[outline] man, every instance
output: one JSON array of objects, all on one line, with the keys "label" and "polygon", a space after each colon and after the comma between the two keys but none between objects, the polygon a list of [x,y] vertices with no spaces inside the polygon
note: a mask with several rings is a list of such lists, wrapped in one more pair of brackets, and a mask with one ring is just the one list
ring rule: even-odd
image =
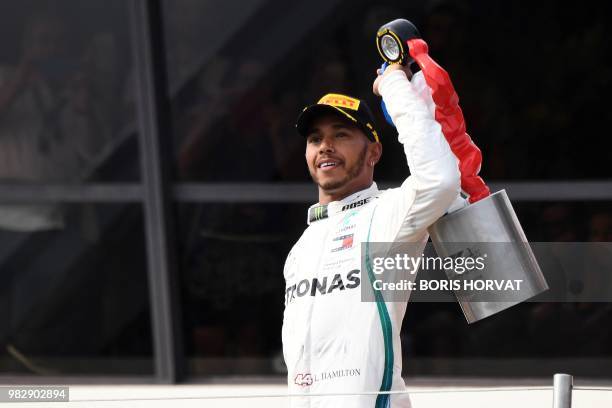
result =
[{"label": "man", "polygon": [[[306,161],[311,175],[319,190],[319,202],[309,208],[307,221],[309,226],[288,255],[284,270],[286,286],[283,332],[283,349],[288,371],[289,393],[307,395],[292,399],[292,406],[323,407],[408,407],[411,403],[406,395],[375,394],[379,392],[403,390],[400,333],[406,302],[363,302],[359,285],[373,285],[366,271],[361,271],[361,242],[413,242],[419,244],[410,256],[419,256],[428,238],[427,227],[442,216],[459,195],[460,176],[457,161],[450,149],[434,116],[435,109],[430,92],[420,72],[413,76],[407,68],[392,64],[374,80],[373,92],[382,97],[399,134],[411,173],[399,188],[379,191],[373,180],[373,171],[382,154],[382,146],[373,124],[372,114],[364,101],[338,94],[329,94],[302,112],[297,121],[298,132],[306,138]],[[306,396],[312,394],[369,393],[373,394],[356,396]]]}]

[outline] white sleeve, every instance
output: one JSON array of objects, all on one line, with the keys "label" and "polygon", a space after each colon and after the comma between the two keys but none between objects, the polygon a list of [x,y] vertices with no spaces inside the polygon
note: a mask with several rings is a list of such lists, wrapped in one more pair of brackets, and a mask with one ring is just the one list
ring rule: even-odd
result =
[{"label": "white sleeve", "polygon": [[407,78],[403,71],[395,71],[386,75],[380,83],[379,88],[389,114],[398,131],[398,138],[404,149],[411,175],[405,180],[400,188],[388,190],[382,194],[379,206],[381,211],[377,210],[377,221],[386,224],[384,236],[378,237],[378,240],[393,241],[418,240],[422,239],[430,225],[443,215],[460,192],[460,176],[457,160],[445,139],[440,124],[434,119],[435,107],[422,76],[416,74],[413,80],[420,88],[415,87]]},{"label": "white sleeve", "polygon": [[435,104],[433,100],[431,90],[427,84],[422,71],[419,71],[413,75],[410,81],[415,91],[421,98],[425,103],[432,117],[435,117]]}]

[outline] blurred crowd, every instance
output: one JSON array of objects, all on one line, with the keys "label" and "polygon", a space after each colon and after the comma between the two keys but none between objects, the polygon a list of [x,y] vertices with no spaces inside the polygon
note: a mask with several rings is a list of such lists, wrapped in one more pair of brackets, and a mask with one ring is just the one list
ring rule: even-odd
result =
[{"label": "blurred crowd", "polygon": [[[395,137],[395,130],[385,122],[370,85],[381,62],[373,42],[377,27],[395,18],[410,18],[420,29],[433,57],[449,72],[459,95],[470,134],[483,152],[482,176],[489,181],[514,180],[610,179],[607,105],[605,98],[611,89],[609,5],[583,7],[546,0],[538,2],[491,2],[484,0],[365,1],[331,1],[329,10],[305,18],[296,7],[280,0],[245,0],[225,3],[212,0],[167,0],[163,2],[172,133],[174,180],[193,182],[303,182],[309,179],[304,160],[304,142],[296,133],[293,122],[301,110],[328,92],[346,93],[366,99],[374,111],[385,152],[375,174],[376,181],[400,183],[408,174],[404,154]],[[54,7],[34,7],[41,2],[29,1],[32,5],[0,43],[0,182],[79,182],[103,179],[102,166],[121,174],[137,169],[137,147],[121,152],[125,134],[134,134],[134,73],[131,66],[125,4],[115,1],[92,11],[73,0],[64,9],[88,10],[89,20],[61,10],[60,2],[46,2]],[[186,346],[191,357],[270,357],[279,353],[283,291],[282,268],[285,256],[305,226],[305,204],[187,204],[176,204],[179,223],[180,266]],[[612,316],[608,304],[541,304],[523,305],[515,311],[468,328],[455,305],[410,305],[404,332],[405,356],[525,356],[610,355],[611,338],[596,328],[611,326]],[[612,241],[612,217],[609,204],[564,203],[516,205],[530,241]],[[60,207],[53,205],[1,205],[0,229],[33,231],[60,228],[64,222]],[[570,350],[560,342],[567,339],[576,346]],[[88,28],[88,20],[104,22]]]},{"label": "blurred crowd", "polygon": [[[385,22],[398,17],[409,17],[417,24],[430,47],[430,54],[450,73],[460,97],[470,134],[483,151],[484,161],[481,174],[487,179],[557,179],[606,178],[612,175],[606,163],[608,142],[605,138],[607,105],[601,96],[610,91],[612,68],[606,61],[610,54],[609,33],[604,10],[563,6],[547,1],[527,5],[520,2],[494,4],[484,1],[437,0],[418,4],[389,1],[372,6],[363,1],[352,4],[350,12],[341,5],[329,16],[323,16],[316,29],[303,33],[297,28],[285,36],[298,36],[299,49],[288,50],[280,59],[273,46],[256,55],[246,52],[239,44],[255,31],[246,24],[229,39],[230,46],[221,49],[207,61],[174,102],[174,119],[178,158],[178,177],[185,180],[218,181],[250,180],[265,181],[303,181],[306,175],[301,158],[303,147],[292,126],[300,110],[331,90],[364,97],[376,111],[385,149],[384,159],[375,173],[378,180],[398,181],[405,177],[407,170],[393,130],[382,120],[378,99],[371,94],[371,85],[380,62],[373,43],[376,29]],[[194,17],[176,23],[184,37]],[[272,43],[265,28],[255,34]],[[193,30],[202,36],[202,26],[193,22]],[[202,50],[193,42],[191,52],[196,55]],[[218,167],[230,158],[232,166]]]},{"label": "blurred crowd", "polygon": [[[176,179],[187,181],[308,181],[303,159],[303,144],[293,126],[299,111],[330,91],[343,92],[364,98],[373,106],[385,148],[384,159],[375,173],[378,181],[400,182],[408,172],[402,152],[395,138],[395,130],[383,121],[378,98],[371,94],[371,85],[380,62],[373,43],[377,27],[396,17],[410,17],[420,28],[434,58],[451,73],[467,121],[469,133],[483,151],[482,175],[488,180],[605,179],[612,175],[607,165],[606,104],[602,97],[610,88],[611,66],[606,63],[610,53],[605,9],[569,8],[548,0],[534,4],[494,4],[481,0],[435,0],[411,3],[387,0],[374,5],[357,0],[348,11],[343,2],[314,21],[300,24],[300,16],[278,8],[279,1],[251,0],[217,7],[212,0],[165,1],[164,18],[171,105]],[[83,33],[83,26],[56,4],[52,7],[30,7],[19,29],[12,33],[19,47],[4,45],[0,61],[0,180],[75,181],[89,179],[121,128],[133,119],[134,83],[125,30],[107,24]],[[278,39],[274,18],[283,13],[293,28]]]},{"label": "blurred crowd", "polygon": [[[521,7],[507,4],[501,10],[483,3],[435,2],[422,14],[395,4],[357,7],[352,14],[341,8],[302,39],[301,49],[277,62],[221,51],[192,82],[197,87],[186,90],[175,100],[174,117],[179,179],[209,181],[302,181],[308,179],[303,160],[303,144],[292,127],[298,112],[327,92],[342,92],[365,97],[376,111],[378,103],[369,90],[379,61],[372,45],[376,27],[396,17],[416,15],[432,54],[451,74],[460,95],[471,135],[481,145],[485,159],[482,174],[488,179],[532,179],[607,178],[611,173],[605,164],[604,117],[599,90],[609,86],[609,66],[602,62],[607,49],[605,26],[601,16],[564,15],[561,9],[550,15],[553,3],[529,9],[543,18],[523,19]],[[200,220],[204,233],[193,247],[186,245],[186,296],[191,300],[187,324],[195,327],[187,341],[193,355],[216,358],[273,356],[279,351],[278,326],[281,308],[280,297],[271,302],[282,289],[282,281],[273,271],[280,271],[288,247],[299,236],[304,209],[300,206],[271,207],[244,204],[217,208]],[[414,357],[580,357],[609,355],[611,341],[598,329],[611,325],[612,315],[608,303],[527,304],[471,327],[466,326],[456,304],[414,304],[410,305],[403,335],[407,368]],[[575,202],[544,205],[525,205],[517,209],[531,241],[610,241],[612,232],[609,204],[589,208]],[[378,124],[384,136],[385,159],[376,173],[377,180],[401,181],[407,171],[399,144],[393,141],[394,133],[377,111]],[[226,365],[219,373],[261,372],[262,366],[237,369]],[[590,139],[587,143],[576,143],[578,133]],[[572,19],[593,19],[571,27]],[[236,233],[248,223],[251,233]],[[190,209],[184,221],[191,225]],[[245,257],[231,258],[239,250]],[[279,223],[294,227],[278,229]],[[210,212],[204,205],[200,212]]]},{"label": "blurred crowd", "polygon": [[[299,112],[327,92],[343,92],[365,98],[375,110],[386,151],[375,176],[378,181],[400,182],[409,173],[401,149],[395,139],[395,130],[383,121],[378,99],[370,91],[380,59],[373,43],[378,26],[396,17],[410,17],[420,28],[434,58],[450,72],[460,97],[470,134],[483,151],[482,175],[488,180],[606,179],[611,175],[607,162],[606,105],[604,97],[610,89],[611,66],[606,63],[610,53],[605,10],[560,6],[550,0],[529,5],[528,11],[521,2],[494,4],[481,0],[430,0],[416,4],[387,0],[374,5],[358,0],[348,11],[342,2],[307,25],[298,23],[300,16],[278,8],[278,1],[251,0],[216,8],[212,0],[165,1],[164,26],[166,37],[176,179],[187,181],[308,181],[303,159],[303,144],[293,126]],[[122,127],[133,119],[134,88],[126,29],[102,24],[83,33],[83,23],[56,7],[30,7],[18,29],[11,33],[17,45],[3,45],[0,65],[0,179],[6,181],[77,181],[90,179]],[[277,40],[274,17],[284,12],[293,29]]]},{"label": "blurred crowd", "polygon": [[[69,0],[25,0],[0,3],[0,182],[4,188],[29,187],[43,198],[50,184],[74,185],[91,181],[129,180],[137,165],[137,151],[127,152],[128,160],[121,156],[122,149],[136,132],[122,131],[134,125],[132,92],[128,84],[130,64],[128,44],[126,3],[122,1],[84,2]],[[142,216],[136,205],[101,206],[94,203],[32,202],[0,203],[0,309],[5,313],[0,328],[0,371],[5,372],[18,368],[41,373],[25,356],[110,355],[121,347],[121,326],[130,324],[140,330],[139,321],[133,316],[146,308],[146,292],[142,285],[146,277],[142,243]],[[113,244],[118,237],[141,237],[129,246]],[[121,310],[126,319],[118,323],[116,314],[108,311],[111,304]],[[149,334],[130,351],[146,350]],[[129,305],[121,293],[122,287],[129,293]],[[118,156],[123,162],[116,167]]]},{"label": "blurred crowd", "polygon": [[[75,4],[44,2],[37,2],[3,12],[3,26],[6,31],[13,30],[0,40],[0,182],[17,184],[46,183],[77,183],[96,178],[96,173],[114,149],[120,129],[130,119],[126,103],[120,103],[126,78],[126,67],[121,61],[126,50],[121,48],[119,34],[101,15],[97,23],[85,30],[70,12]],[[0,229],[27,232],[62,228],[64,224],[63,210],[58,205],[0,205]]]},{"label": "blurred crowd", "polygon": [[[190,181],[308,181],[303,155],[304,147],[293,126],[297,113],[327,92],[341,92],[365,98],[375,112],[384,147],[384,158],[375,171],[376,180],[400,182],[408,173],[403,153],[395,138],[395,130],[386,124],[370,88],[380,61],[373,42],[377,27],[397,17],[408,17],[419,26],[434,58],[449,71],[460,97],[470,134],[483,151],[484,161],[481,173],[486,180],[608,179],[612,174],[607,163],[606,118],[600,92],[610,88],[611,66],[604,62],[609,49],[605,14],[589,8],[571,9],[551,1],[530,4],[448,0],[411,4],[404,2],[352,2],[349,11],[344,2],[307,32],[300,31],[298,20],[294,30],[283,35],[297,37],[298,47],[278,56],[282,43],[276,44],[257,14],[229,38],[230,45],[202,64],[202,69],[176,82],[185,84],[172,103],[178,179]],[[278,332],[283,284],[280,273],[286,252],[302,231],[305,205],[274,206],[239,204],[223,206],[185,206],[181,213],[187,231],[200,230],[183,243],[186,299],[189,304],[188,325],[195,327],[188,342],[193,354],[207,357],[270,356],[279,350]],[[468,328],[456,304],[410,304],[405,331],[405,357],[513,356],[526,357],[610,354],[609,339],[580,333],[612,324],[612,315],[607,304],[541,304],[529,304]],[[516,208],[531,241],[609,241],[612,237],[610,205],[590,206],[579,203],[521,204]],[[240,46],[246,41],[256,42],[254,25],[262,40],[274,45],[255,55]],[[173,20],[183,37],[189,37],[189,22],[197,20],[191,15]],[[572,322],[558,338],[559,321]],[[202,34],[203,27],[193,23],[193,36]],[[194,55],[202,47],[192,40]],[[568,337],[576,349],[563,346]],[[496,347],[504,333],[507,341]],[[239,250],[244,256],[230,257]],[[189,56],[189,47],[181,50]]]}]

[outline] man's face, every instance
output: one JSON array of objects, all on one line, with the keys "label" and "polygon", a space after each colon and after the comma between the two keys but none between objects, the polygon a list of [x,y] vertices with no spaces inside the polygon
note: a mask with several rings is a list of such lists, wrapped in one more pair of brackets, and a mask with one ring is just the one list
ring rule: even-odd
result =
[{"label": "man's face", "polygon": [[336,115],[326,115],[315,119],[310,128],[306,143],[306,161],[313,181],[322,189],[328,191],[336,191],[348,188],[359,180],[368,177],[368,170],[366,166],[366,160],[369,142],[363,131]]}]

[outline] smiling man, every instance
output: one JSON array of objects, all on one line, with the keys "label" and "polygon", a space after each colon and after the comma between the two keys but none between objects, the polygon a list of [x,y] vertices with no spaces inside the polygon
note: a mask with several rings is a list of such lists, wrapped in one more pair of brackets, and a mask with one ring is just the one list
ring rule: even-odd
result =
[{"label": "smiling man", "polygon": [[[319,117],[313,124],[312,128],[308,130],[306,158],[312,178],[319,187],[319,204],[326,204],[331,201],[339,200],[349,195],[353,192],[369,187],[372,183],[373,172],[370,170],[381,156],[382,151],[380,143],[372,143],[358,126],[335,114],[321,112]],[[332,98],[339,98],[339,96],[333,95],[324,98],[323,102]],[[376,141],[375,133],[368,132],[373,141]],[[365,112],[367,108],[364,103],[361,108]],[[330,105],[316,105],[321,107]],[[337,144],[339,148],[333,148]],[[371,165],[366,166],[366,162]]]},{"label": "smiling man", "polygon": [[[361,244],[371,242],[414,242],[416,248],[411,256],[419,256],[428,238],[427,227],[443,215],[459,194],[460,176],[457,161],[450,149],[434,116],[435,109],[430,92],[421,73],[412,75],[407,68],[392,64],[374,80],[373,92],[381,96],[398,131],[398,138],[404,149],[411,175],[397,188],[380,191],[373,181],[374,168],[381,158],[382,146],[374,125],[371,111],[363,100],[340,94],[328,94],[300,114],[296,126],[299,133],[306,138],[306,161],[313,180],[318,186],[319,202],[309,208],[307,222],[309,226],[289,253],[284,270],[286,285],[282,338],[290,393],[306,395],[292,399],[291,407],[375,408],[411,406],[407,395],[390,395],[384,392],[403,390],[400,332],[407,301],[389,302],[379,299],[375,302],[362,301],[360,287],[373,284],[369,274],[361,269]],[[346,396],[323,396],[307,394],[369,393],[373,395]]]}]

